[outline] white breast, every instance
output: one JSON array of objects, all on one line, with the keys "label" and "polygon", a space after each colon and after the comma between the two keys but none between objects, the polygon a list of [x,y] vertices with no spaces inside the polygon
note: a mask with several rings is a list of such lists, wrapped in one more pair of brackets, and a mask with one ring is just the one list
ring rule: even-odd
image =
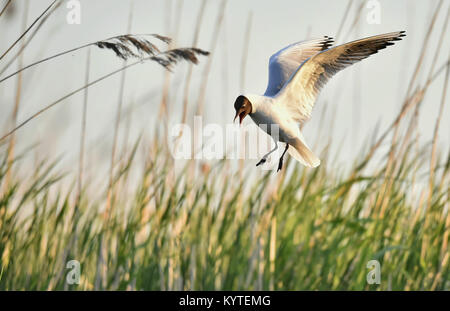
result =
[{"label": "white breast", "polygon": [[[289,142],[291,137],[296,137],[299,131],[298,125],[294,122],[291,122],[289,117],[283,113],[275,103],[271,103],[264,105],[260,105],[256,111],[250,115],[253,121],[262,129],[270,135],[276,139],[282,142]],[[278,133],[276,132],[278,128]]]}]

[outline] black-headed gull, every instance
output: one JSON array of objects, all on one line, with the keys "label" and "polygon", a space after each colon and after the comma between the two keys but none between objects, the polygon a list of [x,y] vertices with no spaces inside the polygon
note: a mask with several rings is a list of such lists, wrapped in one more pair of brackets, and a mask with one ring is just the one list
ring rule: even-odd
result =
[{"label": "black-headed gull", "polygon": [[278,172],[282,168],[284,156],[287,150],[296,160],[309,167],[316,167],[320,164],[320,160],[308,147],[300,131],[300,125],[309,120],[316,99],[321,89],[332,76],[341,70],[376,53],[404,37],[405,31],[400,31],[370,37],[343,44],[335,47],[331,47],[333,41],[332,37],[303,41],[287,46],[270,57],[269,64],[269,79],[267,88],[264,95],[241,95],[235,100],[234,107],[236,111],[235,119],[239,116],[240,124],[248,114],[256,124],[272,136],[275,142],[275,148],[268,153],[258,162],[257,166],[265,162],[268,156],[278,149],[277,140],[286,144],[284,151],[279,161]]}]

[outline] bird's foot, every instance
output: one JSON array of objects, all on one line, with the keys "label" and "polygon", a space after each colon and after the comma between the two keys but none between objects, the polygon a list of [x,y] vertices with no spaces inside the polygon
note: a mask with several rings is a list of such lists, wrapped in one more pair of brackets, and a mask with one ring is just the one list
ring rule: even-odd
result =
[{"label": "bird's foot", "polygon": [[258,166],[265,163],[267,161],[265,160],[267,159],[263,158],[255,165]]},{"label": "bird's foot", "polygon": [[280,159],[278,166],[277,172],[278,172],[282,169],[283,163],[283,159]]}]

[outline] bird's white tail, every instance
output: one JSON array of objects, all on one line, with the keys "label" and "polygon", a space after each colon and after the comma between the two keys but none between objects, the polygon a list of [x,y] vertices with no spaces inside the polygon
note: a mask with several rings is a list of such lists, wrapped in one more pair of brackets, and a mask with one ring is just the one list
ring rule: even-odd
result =
[{"label": "bird's white tail", "polygon": [[302,135],[300,133],[299,137],[289,143],[292,146],[288,149],[288,153],[298,161],[304,165],[310,167],[316,167],[320,165],[320,160],[309,148],[306,144]]}]

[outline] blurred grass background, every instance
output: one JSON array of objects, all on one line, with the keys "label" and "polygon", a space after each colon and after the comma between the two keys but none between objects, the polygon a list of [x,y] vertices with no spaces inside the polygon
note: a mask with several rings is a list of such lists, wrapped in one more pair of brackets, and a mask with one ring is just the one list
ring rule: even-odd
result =
[{"label": "blurred grass background", "polygon": [[[290,160],[282,173],[255,170],[253,161],[175,161],[171,156],[167,142],[174,88],[168,73],[162,76],[160,107],[153,114],[158,114],[160,122],[144,129],[139,139],[130,136],[126,107],[133,107],[133,101],[124,96],[124,84],[131,81],[122,71],[118,98],[111,108],[117,114],[106,132],[113,132],[113,146],[87,166],[85,156],[91,151],[85,146],[86,126],[81,125],[79,135],[72,142],[81,148],[70,169],[61,168],[61,150],[50,149],[45,153],[30,141],[17,151],[20,137],[12,135],[0,143],[0,290],[9,290],[338,290],[449,290],[450,170],[450,151],[438,141],[439,134],[450,129],[441,119],[448,101],[449,50],[445,48],[449,10],[448,1],[433,2],[420,54],[409,64],[413,71],[401,81],[406,93],[399,101],[397,114],[386,116],[389,124],[366,135],[363,147],[353,151],[355,157],[345,166],[340,165],[331,149],[341,147],[332,133],[316,132],[316,140],[320,142],[322,165],[315,169],[308,169]],[[206,87],[200,90],[196,101],[191,100],[189,87],[195,68],[188,66],[186,73],[180,116],[189,124],[193,114],[203,114]],[[7,115],[4,133],[18,122],[18,112],[26,86],[21,79],[27,72],[15,76],[16,85],[5,90],[14,100],[2,100],[2,105],[16,107]],[[212,60],[217,53],[214,35],[220,29],[227,1],[216,1],[217,18],[210,28],[213,38],[211,46],[205,46],[212,54],[204,63],[199,85],[206,85]],[[432,134],[423,144],[417,121],[431,105],[440,109],[432,123],[426,123]],[[365,6],[365,1],[343,1],[342,25],[349,25],[349,33],[358,24],[347,13]],[[74,259],[81,263],[81,278],[79,286],[66,283],[67,262]],[[381,283],[371,285],[366,282],[367,262],[374,259],[381,263]],[[19,68],[23,67],[22,51],[27,51],[27,34],[12,51]],[[82,117],[72,121],[83,124],[88,116],[89,88],[79,100],[83,104]],[[244,38],[251,38],[253,14],[249,14],[243,28]],[[0,18],[22,19],[18,11],[12,11],[15,0]],[[244,45],[242,49],[242,69],[247,64],[249,47]],[[93,59],[87,56],[85,82],[90,81],[89,70]],[[427,40],[433,33],[440,38],[435,46]],[[239,78],[244,89],[247,74],[244,68]],[[109,170],[100,174],[95,166],[109,165]],[[40,139],[51,140],[59,135],[54,131]],[[39,117],[27,126],[31,128],[41,126]],[[434,101],[425,101],[432,87]],[[325,111],[319,118],[332,117],[334,113]],[[204,0],[199,7],[200,18],[205,5]],[[4,59],[0,59],[0,66],[8,65]],[[30,25],[23,21],[23,32]],[[195,35],[191,46],[198,46]],[[339,26],[336,37],[343,31]],[[172,2],[178,7],[182,1]]]}]

